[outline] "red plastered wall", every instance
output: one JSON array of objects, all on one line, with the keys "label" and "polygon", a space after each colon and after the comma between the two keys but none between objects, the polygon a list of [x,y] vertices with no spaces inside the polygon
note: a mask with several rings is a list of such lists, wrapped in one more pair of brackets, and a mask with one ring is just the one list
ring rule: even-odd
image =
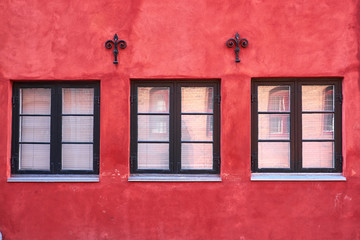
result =
[{"label": "red plastered wall", "polygon": [[[241,240],[266,239],[360,239],[360,149],[359,32],[359,1],[317,0],[250,0],[246,1],[182,0],[142,0],[126,1],[122,0],[80,1],[5,0],[0,2],[0,228],[4,240],[82,239],[87,240],[112,239],[237,239]],[[343,76],[343,146],[345,182],[250,182],[250,155],[250,86],[252,77],[294,77]],[[214,183],[201,182],[185,183],[128,182],[129,171],[130,117],[130,80],[134,79],[155,79],[221,79],[221,172],[222,182]],[[12,81],[29,80],[101,80],[101,114],[100,183],[7,183],[10,172],[11,110]],[[224,43],[237,32],[249,41],[249,47],[240,50],[241,63],[235,63],[234,48],[230,49]],[[129,45],[119,52],[119,65],[114,65],[112,50],[105,49],[104,42],[113,38],[115,33]]]}]

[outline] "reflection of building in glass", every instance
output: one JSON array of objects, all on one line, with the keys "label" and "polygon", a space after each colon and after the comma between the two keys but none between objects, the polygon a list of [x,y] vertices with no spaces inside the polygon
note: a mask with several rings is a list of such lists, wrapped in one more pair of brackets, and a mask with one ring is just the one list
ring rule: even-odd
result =
[{"label": "reflection of building in glass", "polygon": [[334,133],[334,85],[308,85],[302,87],[302,137],[303,141],[302,158],[302,166],[305,168],[333,168],[335,164]]},{"label": "reflection of building in glass", "polygon": [[[258,95],[259,99],[257,108],[258,130],[258,168],[261,169],[291,168],[290,161],[297,162],[301,169],[316,169],[325,168],[332,169],[335,165],[335,139],[334,132],[335,124],[334,120],[335,112],[335,106],[334,95],[335,85],[313,85],[305,83],[306,84],[262,85],[258,85]],[[291,105],[294,109],[289,109]],[[290,123],[294,124],[290,128]]]},{"label": "reflection of building in glass", "polygon": [[[170,150],[177,140],[178,141],[177,150],[181,155],[181,169],[213,169],[213,138],[214,96],[214,88],[206,86],[182,86],[173,90],[169,87],[157,86],[159,87],[138,87],[138,135],[137,137],[140,142],[138,146],[138,165],[139,169],[168,169],[171,158]],[[154,151],[155,146],[163,147],[163,151]],[[169,94],[173,91],[173,95]]]},{"label": "reflection of building in glass", "polygon": [[182,143],[181,148],[182,155],[181,162],[182,169],[211,169],[213,166],[213,123],[213,88],[209,87],[182,87],[181,92],[182,92],[181,109],[181,127],[182,131],[181,138]]},{"label": "reflection of building in glass", "polygon": [[[165,87],[165,88],[158,87],[156,88],[152,88],[149,93],[150,95],[150,112],[162,113],[166,113],[169,106],[169,89]],[[151,134],[167,134],[167,132],[169,128],[169,123],[168,118],[160,118],[156,120],[158,121],[152,121],[151,124],[150,128],[151,130]]]},{"label": "reflection of building in glass", "polygon": [[[212,112],[213,110],[213,88],[207,88],[207,112]],[[207,132],[206,130],[207,136],[212,136],[213,134],[213,120],[212,116],[207,116]]]},{"label": "reflection of building in glass", "polygon": [[[333,86],[330,86],[325,89],[324,98],[324,110],[329,112],[333,111],[334,101],[333,90]],[[333,114],[325,114],[324,117],[324,132],[328,132],[332,133],[334,130],[334,121]]]},{"label": "reflection of building in glass", "polygon": [[[289,111],[289,87],[287,86],[280,86],[271,90],[269,94],[269,100],[268,111],[271,112],[284,112]],[[272,134],[285,134],[289,133],[290,128],[290,124],[288,122],[288,116],[289,115],[271,114],[269,118],[269,133]]]}]

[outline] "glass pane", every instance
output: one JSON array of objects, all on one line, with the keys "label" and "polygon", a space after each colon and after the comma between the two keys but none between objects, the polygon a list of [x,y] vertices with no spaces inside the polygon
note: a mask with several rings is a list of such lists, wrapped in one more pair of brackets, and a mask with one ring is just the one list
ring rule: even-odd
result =
[{"label": "glass pane", "polygon": [[62,141],[65,142],[92,142],[93,140],[93,117],[91,116],[63,116],[62,119]]},{"label": "glass pane", "polygon": [[169,87],[138,87],[138,113],[169,113]]},{"label": "glass pane", "polygon": [[93,170],[93,144],[62,144],[62,169],[65,170]]},{"label": "glass pane", "polygon": [[290,138],[290,115],[288,114],[259,114],[258,117],[259,117],[258,124],[258,129],[259,139],[263,140],[270,139],[284,139],[289,140]]},{"label": "glass pane", "polygon": [[305,139],[333,139],[334,137],[334,114],[302,114],[302,138]]},{"label": "glass pane", "polygon": [[50,168],[50,144],[20,144],[19,147],[19,169],[22,170],[49,170]]},{"label": "glass pane", "polygon": [[138,140],[141,141],[169,141],[169,116],[156,116],[142,115],[138,115]]},{"label": "glass pane", "polygon": [[303,142],[302,147],[303,145],[302,154],[302,164],[303,168],[334,168],[334,143],[332,142]]},{"label": "glass pane", "polygon": [[182,115],[181,124],[182,131],[181,136],[182,141],[212,141],[213,139],[213,116],[211,115]]},{"label": "glass pane", "polygon": [[181,109],[182,113],[212,113],[213,111],[213,88],[211,87],[182,87],[181,90]]},{"label": "glass pane", "polygon": [[23,88],[21,89],[20,90],[20,114],[50,114],[51,110],[51,89],[47,88]]},{"label": "glass pane", "polygon": [[184,169],[213,169],[213,144],[211,143],[206,144],[200,143],[182,143],[181,148],[181,168]]},{"label": "glass pane", "polygon": [[302,88],[302,111],[333,111],[334,109],[334,86],[332,85],[303,85]]},{"label": "glass pane", "polygon": [[50,117],[42,117],[38,116],[34,117],[24,116],[20,116],[19,137],[19,141],[22,142],[50,142]]},{"label": "glass pane", "polygon": [[62,91],[62,110],[63,114],[93,114],[94,108],[94,89],[92,88],[63,88]]},{"label": "glass pane", "polygon": [[138,146],[138,169],[165,169],[163,170],[169,169],[169,144],[165,143],[158,144],[152,143],[139,143]]},{"label": "glass pane", "polygon": [[290,110],[290,86],[284,85],[280,85],[276,86],[258,86],[258,111],[261,112],[289,112]]},{"label": "glass pane", "polygon": [[258,168],[290,168],[290,143],[288,142],[259,142],[258,145]]}]

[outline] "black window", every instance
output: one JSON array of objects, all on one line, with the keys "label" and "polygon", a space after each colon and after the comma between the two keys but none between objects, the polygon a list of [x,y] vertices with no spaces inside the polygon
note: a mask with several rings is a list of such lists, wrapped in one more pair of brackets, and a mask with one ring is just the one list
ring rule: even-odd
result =
[{"label": "black window", "polygon": [[149,80],[134,80],[131,84],[131,155],[130,159],[131,173],[164,173],[175,174],[208,173],[220,173],[220,88],[219,81],[213,80],[199,81],[161,80],[157,81]]},{"label": "black window", "polygon": [[252,80],[252,172],[342,172],[341,106],[342,102],[341,79],[336,78],[272,79],[257,78]]},{"label": "black window", "polygon": [[99,97],[100,91],[98,82],[32,82],[22,83],[16,82],[13,86],[13,115],[12,138],[12,174],[99,174]]}]

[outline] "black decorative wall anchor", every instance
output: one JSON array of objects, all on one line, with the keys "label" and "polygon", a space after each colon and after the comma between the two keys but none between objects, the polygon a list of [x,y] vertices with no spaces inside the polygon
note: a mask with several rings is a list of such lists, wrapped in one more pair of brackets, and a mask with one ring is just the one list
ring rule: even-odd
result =
[{"label": "black decorative wall anchor", "polygon": [[114,36],[114,40],[116,41],[110,40],[106,41],[105,46],[107,49],[111,49],[112,47],[112,45],[114,45],[114,49],[113,52],[115,59],[114,64],[118,64],[117,57],[117,56],[119,52],[117,45],[119,44],[119,46],[121,49],[125,49],[127,47],[127,43],[123,40],[119,40],[118,42],[118,36],[116,33]]},{"label": "black decorative wall anchor", "polygon": [[236,33],[235,38],[228,39],[226,43],[227,47],[232,48],[234,45],[235,43],[235,53],[236,57],[235,62],[240,62],[239,56],[240,46],[244,48],[246,48],[248,45],[248,40],[244,38],[242,39],[240,39],[239,33]]}]

